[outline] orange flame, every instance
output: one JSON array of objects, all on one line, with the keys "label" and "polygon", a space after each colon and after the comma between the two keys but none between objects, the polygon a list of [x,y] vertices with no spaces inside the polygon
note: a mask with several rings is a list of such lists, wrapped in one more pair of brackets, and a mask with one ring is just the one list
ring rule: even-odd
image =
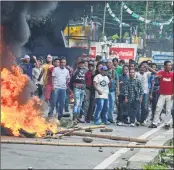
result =
[{"label": "orange flame", "polygon": [[[50,130],[54,133],[58,132],[57,131],[57,122],[51,122],[53,123],[48,122],[42,117],[41,112],[38,106],[39,105],[41,105],[41,101],[36,97],[31,98],[27,103],[23,105],[19,104],[18,98],[20,94],[28,82],[28,77],[22,73],[19,67],[13,65],[9,72],[9,70],[8,69],[4,68],[1,72],[1,124],[6,127],[11,129],[14,136],[19,136],[19,129],[23,129],[30,133],[35,132],[37,137],[41,137],[41,136],[45,135],[46,131]],[[2,38],[1,41],[0,53],[1,55],[4,51],[5,47],[3,45]]]}]

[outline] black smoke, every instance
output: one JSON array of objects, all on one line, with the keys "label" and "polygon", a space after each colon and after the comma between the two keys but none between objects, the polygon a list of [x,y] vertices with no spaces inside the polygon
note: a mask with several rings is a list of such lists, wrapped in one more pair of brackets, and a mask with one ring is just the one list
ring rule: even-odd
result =
[{"label": "black smoke", "polygon": [[[40,22],[45,18],[50,15],[52,11],[53,11],[57,8],[58,2],[56,1],[51,2],[47,1],[48,2],[42,1],[35,2],[25,1],[1,1],[1,27],[3,28],[3,32],[1,32],[3,39],[5,43],[6,47],[8,47],[14,56],[15,57],[19,57],[21,53],[21,47],[28,42],[28,40],[30,36],[31,35],[30,30],[28,23],[28,21],[33,20],[36,22]],[[1,58],[1,62],[2,68],[7,67],[5,68],[10,68],[11,65],[8,52],[6,50],[2,57]]]},{"label": "black smoke", "polygon": [[[9,53],[10,51],[12,54],[15,58],[20,57],[22,47],[27,43],[29,38],[31,34],[30,29],[28,23],[29,21],[34,20],[34,22],[40,22],[48,16],[57,8],[58,2],[34,2],[20,1],[16,2],[12,1],[5,1],[1,2],[1,27],[3,31],[1,31],[1,37],[3,40],[5,45],[4,49],[5,49],[1,55],[1,69],[6,68],[10,70],[12,65],[15,64],[16,60],[12,61],[11,60],[11,56]],[[29,98],[31,93],[35,88],[31,82],[32,81],[29,81],[23,90],[18,99],[21,104],[25,103],[28,99]]]}]

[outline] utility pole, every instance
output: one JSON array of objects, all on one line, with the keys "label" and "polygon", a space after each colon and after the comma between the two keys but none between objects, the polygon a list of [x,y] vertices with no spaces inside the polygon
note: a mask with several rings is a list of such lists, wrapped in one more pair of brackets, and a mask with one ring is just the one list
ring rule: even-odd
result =
[{"label": "utility pole", "polygon": [[148,11],[148,9],[149,5],[148,0],[146,2],[146,10],[145,23],[144,34],[143,47],[143,55],[145,55],[146,41],[147,25]]},{"label": "utility pole", "polygon": [[130,25],[130,44],[132,44],[132,22]]},{"label": "utility pole", "polygon": [[120,43],[122,43],[122,24],[123,10],[123,5],[121,0],[121,2],[120,15]]},{"label": "utility pole", "polygon": [[103,20],[103,27],[102,36],[103,36],[102,39],[104,37],[105,33],[105,24],[106,12],[106,1],[105,3],[104,11]]},{"label": "utility pole", "polygon": [[93,12],[93,6],[91,6],[91,10],[89,22],[91,23],[89,25],[90,29],[88,29],[88,42],[89,56],[90,54],[91,41],[93,41],[92,27],[93,21],[92,22]]}]

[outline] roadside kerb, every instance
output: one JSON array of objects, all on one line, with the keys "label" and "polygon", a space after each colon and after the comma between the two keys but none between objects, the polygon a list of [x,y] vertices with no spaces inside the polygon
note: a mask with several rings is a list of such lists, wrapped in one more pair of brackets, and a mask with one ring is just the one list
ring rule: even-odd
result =
[{"label": "roadside kerb", "polygon": [[[127,169],[142,169],[143,165],[145,165],[153,163],[157,163],[159,157],[160,149],[140,149],[138,153],[137,153],[128,160]],[[169,145],[173,140],[173,129],[170,129],[162,134],[153,138],[145,144],[148,145],[156,145],[160,146]]]},{"label": "roadside kerb", "polygon": [[[130,150],[130,149],[127,148],[123,148],[119,150],[114,153],[114,154],[107,158],[94,168],[95,169],[109,169],[107,168],[111,169],[112,164],[118,160],[121,156]],[[140,139],[146,139],[150,136],[154,134],[160,130],[164,125],[164,123],[162,124],[158,127],[154,129],[152,129],[139,137],[137,138]],[[130,144],[129,142],[129,145],[136,144],[135,142],[131,142]],[[171,119],[170,121],[167,122],[170,123],[171,123]]]}]

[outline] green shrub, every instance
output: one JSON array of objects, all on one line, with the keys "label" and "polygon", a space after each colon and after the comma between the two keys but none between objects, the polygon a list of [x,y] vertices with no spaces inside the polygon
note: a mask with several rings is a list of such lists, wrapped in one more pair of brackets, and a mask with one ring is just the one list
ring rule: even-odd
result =
[{"label": "green shrub", "polygon": [[164,165],[153,164],[151,165],[145,165],[143,168],[143,170],[167,170],[168,169],[167,165],[163,164]]}]

